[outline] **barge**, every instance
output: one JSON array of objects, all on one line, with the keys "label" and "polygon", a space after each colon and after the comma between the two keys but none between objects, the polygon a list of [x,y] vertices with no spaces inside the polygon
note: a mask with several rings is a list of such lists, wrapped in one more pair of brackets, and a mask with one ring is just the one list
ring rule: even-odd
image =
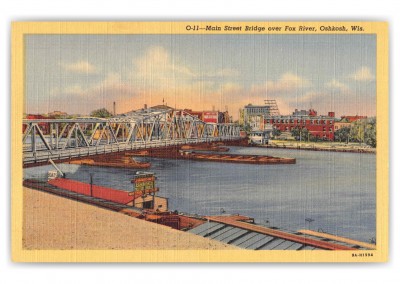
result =
[{"label": "barge", "polygon": [[271,165],[282,164],[296,164],[296,158],[290,158],[276,157],[264,155],[253,155],[231,154],[222,154],[199,152],[187,150],[183,148],[173,147],[167,147],[165,148],[157,149],[139,150],[130,152],[125,154],[129,156],[148,157],[164,158],[175,159],[182,159],[213,162],[230,163],[255,164]]},{"label": "barge", "polygon": [[84,165],[91,166],[104,167],[121,168],[144,169],[150,168],[151,167],[151,163],[137,161],[130,157],[121,156],[111,159],[107,159],[107,157],[102,158],[88,159],[84,159],[74,160],[67,162],[70,164]]}]

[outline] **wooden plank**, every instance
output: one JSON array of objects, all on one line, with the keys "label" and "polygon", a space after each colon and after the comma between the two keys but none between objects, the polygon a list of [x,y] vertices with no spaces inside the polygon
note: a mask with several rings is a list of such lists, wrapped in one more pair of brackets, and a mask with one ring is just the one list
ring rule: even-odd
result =
[{"label": "wooden plank", "polygon": [[347,238],[333,235],[327,233],[323,233],[310,230],[300,230],[299,232],[301,233],[319,237],[326,238],[333,240],[338,241],[349,244],[367,248],[375,250],[376,248],[377,247],[373,244],[363,242]]}]

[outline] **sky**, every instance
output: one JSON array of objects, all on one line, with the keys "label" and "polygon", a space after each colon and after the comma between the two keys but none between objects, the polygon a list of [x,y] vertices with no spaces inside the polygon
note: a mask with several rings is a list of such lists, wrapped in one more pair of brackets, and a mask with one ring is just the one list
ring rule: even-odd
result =
[{"label": "sky", "polygon": [[276,99],[281,115],[290,114],[296,109],[314,108],[321,115],[333,110],[338,118],[343,115],[376,116],[376,35],[143,35],[132,35],[27,35],[25,39],[25,113],[48,113],[56,110],[74,114],[88,115],[92,110],[104,107],[111,111],[115,100],[117,113],[124,113],[132,110],[164,103],[172,107],[199,110],[228,110],[234,119],[238,119],[239,109],[250,103],[254,105],[263,105],[265,99]]}]

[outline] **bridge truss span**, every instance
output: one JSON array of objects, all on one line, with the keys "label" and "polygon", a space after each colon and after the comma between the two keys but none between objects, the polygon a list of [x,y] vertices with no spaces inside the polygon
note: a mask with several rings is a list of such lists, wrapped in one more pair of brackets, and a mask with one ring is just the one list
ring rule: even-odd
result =
[{"label": "bridge truss span", "polygon": [[132,150],[204,142],[223,141],[240,139],[239,125],[228,123],[223,124],[207,123],[191,115],[183,110],[167,109],[144,109],[109,118],[82,117],[70,119],[29,119],[23,120],[23,163],[28,164],[44,162],[50,160],[60,160],[93,155]]}]

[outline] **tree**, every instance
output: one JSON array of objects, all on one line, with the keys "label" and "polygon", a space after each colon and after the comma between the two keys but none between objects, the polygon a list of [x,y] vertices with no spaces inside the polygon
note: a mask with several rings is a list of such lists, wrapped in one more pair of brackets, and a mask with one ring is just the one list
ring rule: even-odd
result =
[{"label": "tree", "polygon": [[293,136],[296,140],[300,140],[300,131],[301,131],[299,127],[296,127],[292,129],[291,132],[292,138]]},{"label": "tree", "polygon": [[295,137],[296,140],[306,141],[308,140],[309,132],[307,128],[294,127],[291,131],[292,136]]},{"label": "tree", "polygon": [[275,128],[273,128],[272,135],[274,137],[280,136],[281,135],[281,131],[279,129]]},{"label": "tree", "polygon": [[301,140],[304,141],[308,141],[309,139],[309,130],[306,128],[302,128],[301,133]]},{"label": "tree", "polygon": [[366,126],[365,131],[364,137],[365,141],[364,142],[368,145],[375,148],[377,143],[376,138],[376,119],[375,117],[373,118],[368,119],[368,122]]},{"label": "tree", "polygon": [[112,113],[110,113],[106,108],[103,108],[95,110],[90,113],[90,116],[95,117],[103,118],[107,118],[113,116]]},{"label": "tree", "polygon": [[350,133],[350,139],[355,142],[364,143],[372,147],[376,147],[376,119],[374,116],[373,118],[358,120],[352,123]]},{"label": "tree", "polygon": [[335,141],[344,142],[349,142],[350,137],[350,133],[351,129],[348,127],[343,127],[336,131],[335,132]]},{"label": "tree", "polygon": [[359,119],[361,120],[357,120],[351,123],[350,138],[353,142],[357,142],[360,143],[364,141],[364,132],[365,124],[366,120],[362,119],[364,120]]}]

